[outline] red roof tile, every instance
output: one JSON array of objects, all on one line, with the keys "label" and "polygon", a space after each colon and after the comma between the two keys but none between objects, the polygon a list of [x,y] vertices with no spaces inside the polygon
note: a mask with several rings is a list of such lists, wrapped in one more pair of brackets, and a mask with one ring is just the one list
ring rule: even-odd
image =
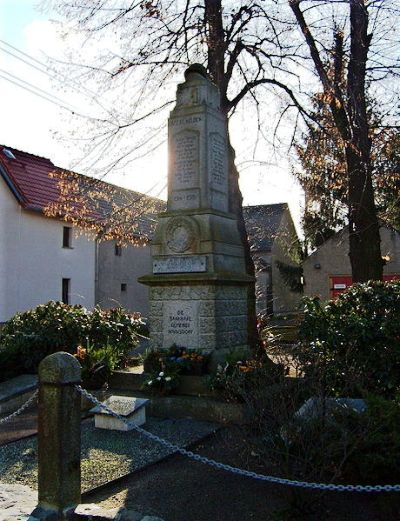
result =
[{"label": "red roof tile", "polygon": [[[38,210],[42,211],[49,203],[56,202],[59,196],[58,180],[50,177],[49,173],[59,170],[49,159],[33,155],[13,148],[0,145],[0,166],[5,170],[1,172],[10,186],[16,194],[21,205],[27,209]],[[16,159],[10,157],[3,150],[9,150]]]},{"label": "red roof tile", "polygon": [[[134,191],[126,189],[80,174],[69,172],[54,165],[51,160],[9,147],[0,144],[0,174],[4,179],[22,207],[26,209],[44,212],[52,204],[57,205],[60,200],[59,177],[50,175],[54,173],[70,173],[73,179],[77,180],[82,189],[83,194],[87,188],[89,204],[93,203],[90,214],[90,219],[101,220],[106,220],[115,208],[144,204],[148,201],[156,205],[158,211],[163,211],[166,204],[162,201]],[[154,226],[154,216],[141,212],[136,219],[138,225],[136,232],[132,231],[133,235],[150,235]],[[109,192],[112,191],[112,203],[101,195],[102,192]],[[79,210],[82,204],[75,200],[72,204],[75,209]]]}]

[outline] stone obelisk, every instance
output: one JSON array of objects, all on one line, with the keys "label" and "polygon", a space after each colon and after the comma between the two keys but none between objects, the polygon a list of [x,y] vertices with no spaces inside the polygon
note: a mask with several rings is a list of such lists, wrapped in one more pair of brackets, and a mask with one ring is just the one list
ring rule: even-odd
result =
[{"label": "stone obelisk", "polygon": [[150,310],[149,317],[151,345],[153,349],[169,348],[173,344],[191,349],[200,349],[221,355],[228,350],[247,346],[247,308],[246,299],[247,285],[253,280],[246,274],[243,248],[239,234],[235,215],[229,212],[227,125],[226,118],[220,110],[220,98],[218,89],[210,80],[203,66],[195,64],[186,69],[184,83],[178,85],[176,104],[169,117],[169,163],[167,212],[160,214],[151,247],[152,251],[153,273],[141,278],[141,282],[150,286]]}]

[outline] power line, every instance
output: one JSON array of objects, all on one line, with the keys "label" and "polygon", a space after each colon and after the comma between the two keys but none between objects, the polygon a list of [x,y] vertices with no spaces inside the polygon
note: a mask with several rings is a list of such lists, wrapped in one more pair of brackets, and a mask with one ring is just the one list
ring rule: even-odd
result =
[{"label": "power line", "polygon": [[[0,78],[4,79],[4,80],[17,86],[37,96],[58,106],[62,108],[71,112],[75,113],[75,111],[68,107],[64,105],[62,105],[53,99],[44,95],[43,95],[38,92],[15,81],[9,78],[8,78],[0,73]],[[22,81],[30,85],[30,84],[26,82],[23,81],[25,80],[20,80],[18,81]],[[32,86],[35,90],[36,87],[32,85]]]},{"label": "power line", "polygon": [[26,85],[31,88],[36,90],[42,93],[48,97],[61,103],[65,108],[68,104],[72,111],[80,110],[78,108],[68,102],[66,102],[62,99],[56,96],[49,92],[44,90],[37,86],[29,82],[25,81],[25,80],[6,71],[7,70],[0,69],[0,71],[4,76],[4,74]]},{"label": "power line", "polygon": [[[55,69],[25,52],[14,46],[10,44],[4,40],[0,39],[0,43],[10,48],[24,56],[30,60],[41,66],[41,68],[34,64],[29,62],[11,51],[0,47],[2,51],[21,61],[31,67],[46,75],[52,79],[57,81],[69,84],[73,88],[78,92],[86,96],[90,96],[91,98],[96,100],[99,105],[104,109],[97,99],[98,94],[97,94],[86,87],[79,84],[79,89],[76,85],[76,81],[60,73]],[[48,72],[49,70],[56,74],[51,74]]]}]

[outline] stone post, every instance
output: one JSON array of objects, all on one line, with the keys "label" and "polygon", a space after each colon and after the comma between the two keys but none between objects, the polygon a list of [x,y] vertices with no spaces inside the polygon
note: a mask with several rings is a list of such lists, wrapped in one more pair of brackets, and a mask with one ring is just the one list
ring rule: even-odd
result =
[{"label": "stone post", "polygon": [[64,352],[58,352],[45,358],[39,366],[39,405],[38,428],[38,506],[32,514],[40,520],[57,521],[64,520],[67,511],[73,509],[80,503],[81,495],[80,463],[81,435],[81,397],[74,385],[81,383],[81,368],[79,363],[71,354]]}]

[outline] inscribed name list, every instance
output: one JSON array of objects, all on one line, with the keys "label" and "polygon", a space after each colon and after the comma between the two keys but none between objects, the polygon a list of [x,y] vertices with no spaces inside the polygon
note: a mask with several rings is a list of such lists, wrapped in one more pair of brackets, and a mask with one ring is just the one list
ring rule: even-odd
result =
[{"label": "inscribed name list", "polygon": [[199,167],[199,135],[197,131],[184,130],[174,135],[173,140],[173,155],[174,159],[173,166],[173,190],[183,190],[198,187]]}]

